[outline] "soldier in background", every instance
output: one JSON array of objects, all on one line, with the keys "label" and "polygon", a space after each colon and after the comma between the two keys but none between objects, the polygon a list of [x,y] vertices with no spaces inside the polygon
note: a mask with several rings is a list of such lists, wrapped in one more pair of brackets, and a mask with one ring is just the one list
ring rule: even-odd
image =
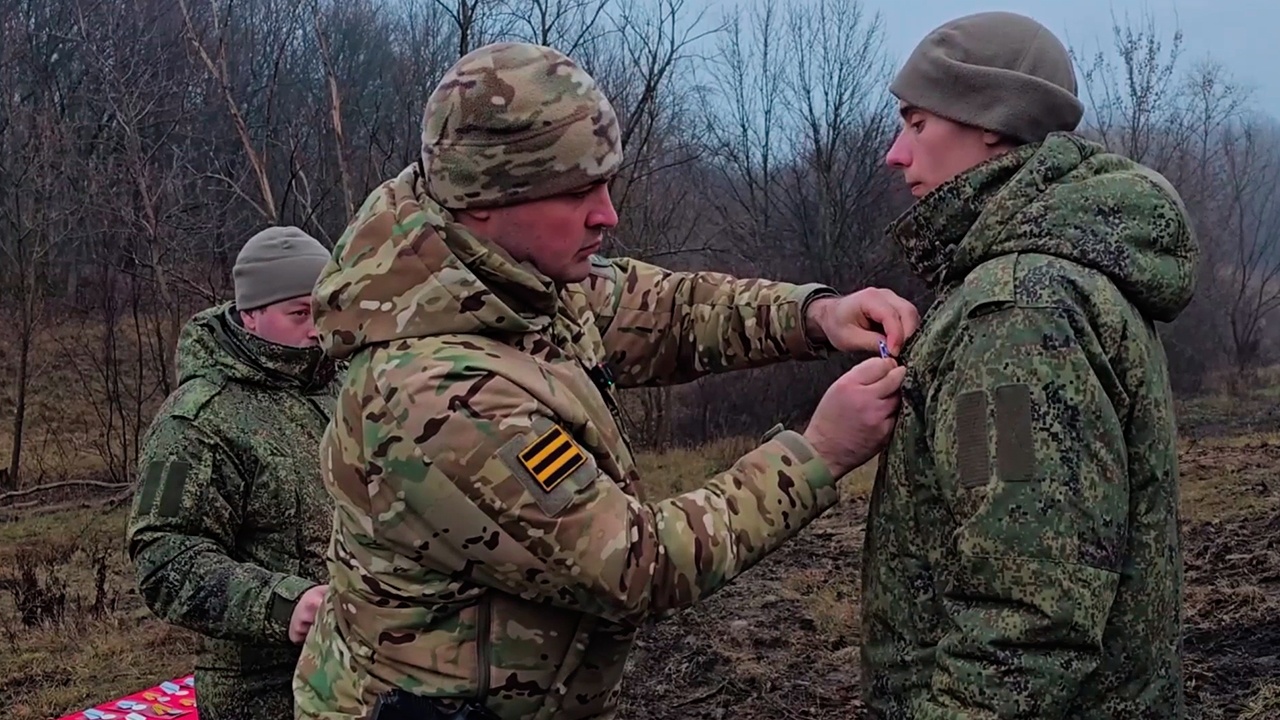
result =
[{"label": "soldier in background", "polygon": [[291,678],[302,643],[325,591],[324,553],[332,518],[332,505],[319,476],[318,449],[340,381],[333,362],[318,346],[309,294],[330,254],[318,241],[294,227],[271,227],[250,238],[239,254],[233,270],[235,300],[198,313],[182,330],[177,349],[178,386],[156,414],[140,451],[139,482],[127,530],[128,551],[136,567],[138,587],[148,607],[160,618],[199,633],[204,638],[195,669],[195,686],[202,720],[278,720],[292,715]]},{"label": "soldier in background", "polygon": [[1182,718],[1185,712],[1179,646],[1182,583],[1175,418],[1165,354],[1154,323],[1173,321],[1192,299],[1198,251],[1190,220],[1178,194],[1160,174],[1072,133],[1084,114],[1069,53],[1046,27],[1021,15],[994,11],[956,19],[931,32],[910,56],[889,89],[899,98],[904,127],[886,157],[919,199],[888,231],[938,297],[902,358],[910,369],[903,387],[902,412],[871,496],[863,568],[863,700],[876,718]]},{"label": "soldier in background", "polygon": [[607,189],[622,157],[617,117],[590,76],[557,50],[526,44],[496,44],[466,54],[443,78],[425,108],[423,159],[373,191],[343,235],[315,291],[317,325],[325,351],[352,364],[321,454],[325,482],[337,501],[329,596],[304,647],[295,684],[299,718],[488,718],[545,720],[612,716],[637,627],[711,596],[838,501],[837,479],[874,456],[892,426],[903,368],[880,356],[862,363],[833,383],[804,433],[776,428],[730,469],[698,489],[658,502],[641,502],[634,455],[616,417],[615,388],[668,384],[784,360],[817,358],[830,351],[875,351],[883,329],[890,351],[898,350],[919,322],[914,306],[890,292],[872,289],[842,297],[828,287],[667,270],[632,259],[600,259],[601,235],[619,222]]}]

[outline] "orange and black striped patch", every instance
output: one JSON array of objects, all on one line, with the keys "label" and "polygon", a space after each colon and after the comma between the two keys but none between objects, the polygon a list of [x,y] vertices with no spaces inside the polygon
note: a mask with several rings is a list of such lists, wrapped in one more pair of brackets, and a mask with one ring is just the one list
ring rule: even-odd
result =
[{"label": "orange and black striped patch", "polygon": [[536,439],[518,454],[519,461],[532,475],[542,489],[548,493],[586,461],[586,455],[560,426],[554,426]]}]

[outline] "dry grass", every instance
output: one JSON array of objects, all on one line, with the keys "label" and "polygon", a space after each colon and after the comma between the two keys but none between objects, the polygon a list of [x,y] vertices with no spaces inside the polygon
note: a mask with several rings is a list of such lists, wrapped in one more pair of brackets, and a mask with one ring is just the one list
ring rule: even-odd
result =
[{"label": "dry grass", "polygon": [[[633,663],[621,717],[625,720],[698,720],[733,717],[751,720],[776,717],[805,718],[858,717],[859,572],[866,494],[873,480],[870,466],[843,481],[847,499],[794,540],[708,601],[651,630]],[[1280,643],[1280,529],[1280,422],[1261,401],[1247,406],[1258,414],[1246,416],[1238,399],[1208,399],[1183,416],[1189,439],[1181,445],[1181,499],[1184,522],[1186,642],[1184,661],[1190,717],[1205,720],[1280,718],[1280,658],[1274,650]],[[681,659],[678,673],[666,665],[672,656]]]},{"label": "dry grass", "polygon": [[[860,553],[867,494],[873,482],[874,461],[841,480],[844,500],[799,536],[709,600],[643,632],[630,670],[621,719],[804,718],[859,717],[857,674]],[[1193,717],[1212,720],[1280,718],[1280,663],[1274,650],[1280,638],[1280,438],[1280,417],[1272,390],[1261,388],[1247,397],[1210,397],[1183,404],[1181,463],[1187,582],[1186,672]],[[108,511],[77,510],[27,517],[0,527],[0,704],[14,720],[50,719],[190,671],[196,646],[195,637],[151,618],[138,598],[123,547],[124,509]],[[97,396],[69,381],[53,382],[50,365],[37,378],[31,436],[53,438],[27,456],[54,477],[95,472],[94,443],[103,441],[86,398]],[[650,501],[702,486],[757,444],[755,438],[734,438],[700,447],[639,456],[644,494]],[[0,392],[0,422],[12,410]],[[12,358],[0,345],[0,373]]]},{"label": "dry grass", "polygon": [[[195,636],[160,622],[149,614],[135,591],[133,573],[123,549],[125,509],[106,511],[78,510],[38,515],[0,525],[0,636],[4,643],[0,656],[0,707],[10,708],[6,716],[15,720],[39,720],[66,714],[188,672],[194,660]],[[734,439],[711,444],[703,451],[685,450],[659,455],[640,455],[647,491],[658,498],[700,486],[754,446],[753,439]],[[856,606],[846,604],[853,587],[849,577],[839,589],[820,587],[820,575],[811,572],[777,585],[775,599],[799,600],[812,609],[818,631],[848,641],[853,635]],[[871,486],[871,465],[841,481],[846,493],[859,494]],[[762,676],[770,673],[770,664],[747,647],[740,658],[744,670],[754,662]],[[21,622],[24,609],[42,616],[41,623],[28,627]],[[20,608],[14,589],[26,597]],[[21,567],[29,567],[29,576],[23,581]],[[32,603],[45,609],[31,611]]]},{"label": "dry grass", "polygon": [[1181,507],[1185,521],[1192,524],[1234,522],[1244,518],[1275,512],[1280,506],[1280,477],[1276,474],[1280,465],[1280,432],[1263,432],[1184,442],[1180,453]]},{"label": "dry grass", "polygon": [[1262,686],[1250,700],[1241,714],[1238,720],[1274,720],[1280,717],[1280,683],[1272,682]]},{"label": "dry grass", "polygon": [[[734,437],[712,442],[697,448],[676,449],[661,453],[639,453],[637,460],[646,499],[661,499],[700,487],[716,475],[730,468],[734,462],[757,446],[759,442],[758,438]],[[844,496],[863,496],[869,491],[873,482],[876,460],[873,459],[841,479],[840,486]]]},{"label": "dry grass", "polygon": [[[150,617],[134,590],[132,572],[123,550],[124,510],[105,514],[85,511],[54,513],[0,526],[0,635],[4,642],[0,658],[0,705],[13,720],[41,720],[66,714],[191,671],[193,636]],[[24,615],[37,623],[24,624]]]},{"label": "dry grass", "polygon": [[641,479],[643,497],[650,500],[658,500],[700,487],[717,474],[730,468],[736,460],[755,446],[756,442],[746,438],[733,438],[710,443],[703,448],[691,449],[677,449],[662,453],[637,453],[636,459]]},{"label": "dry grass", "polygon": [[[141,398],[143,425],[163,398],[158,392],[159,364],[150,347],[152,329],[124,318],[114,331],[118,367],[123,369],[116,385],[125,399],[124,414],[114,413],[107,401],[109,394],[104,368],[106,329],[97,321],[65,319],[40,331],[35,340],[29,376],[21,474],[25,486],[56,481],[102,477],[113,455],[118,457],[122,438],[133,437],[132,398]],[[17,396],[17,382],[0,383],[0,467],[8,467],[13,445],[13,419]],[[16,378],[18,373],[18,347],[12,343],[0,343],[0,377]]]}]

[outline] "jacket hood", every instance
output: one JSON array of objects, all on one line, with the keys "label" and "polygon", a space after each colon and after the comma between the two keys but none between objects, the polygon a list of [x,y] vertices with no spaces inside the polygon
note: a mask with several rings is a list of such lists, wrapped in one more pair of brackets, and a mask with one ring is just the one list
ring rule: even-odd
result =
[{"label": "jacket hood", "polygon": [[427,196],[420,168],[416,163],[373,191],[341,237],[313,292],[314,316],[324,351],[334,358],[347,358],[368,344],[449,334],[496,334],[536,332],[552,324],[560,307],[555,283],[527,263],[517,263],[504,251],[475,237],[446,210]]},{"label": "jacket hood", "polygon": [[202,311],[191,318],[180,333],[177,345],[176,364],[179,385],[198,377],[216,383],[231,381],[273,388],[307,391],[327,385],[336,375],[336,364],[318,347],[299,348],[280,345],[263,340],[244,329],[235,315],[234,303],[226,303]]},{"label": "jacket hood", "polygon": [[936,290],[957,282],[980,264],[1010,253],[1037,253],[1059,257],[1104,273],[1146,315],[1162,322],[1173,321],[1192,299],[1199,252],[1191,221],[1177,191],[1158,173],[1071,133],[1052,133],[1044,142],[1022,146],[984,163],[936,188],[889,226],[888,232],[902,247],[915,271]]}]

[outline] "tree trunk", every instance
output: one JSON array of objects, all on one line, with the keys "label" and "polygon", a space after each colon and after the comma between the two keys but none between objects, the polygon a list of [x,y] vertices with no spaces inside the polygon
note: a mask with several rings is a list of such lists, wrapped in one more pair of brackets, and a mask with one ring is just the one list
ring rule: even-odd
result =
[{"label": "tree trunk", "polygon": [[26,405],[29,382],[31,341],[33,333],[29,312],[27,312],[20,335],[19,362],[17,377],[17,395],[13,419],[12,447],[7,475],[0,479],[0,489],[11,490],[18,488],[21,462],[21,453],[23,445]]}]

